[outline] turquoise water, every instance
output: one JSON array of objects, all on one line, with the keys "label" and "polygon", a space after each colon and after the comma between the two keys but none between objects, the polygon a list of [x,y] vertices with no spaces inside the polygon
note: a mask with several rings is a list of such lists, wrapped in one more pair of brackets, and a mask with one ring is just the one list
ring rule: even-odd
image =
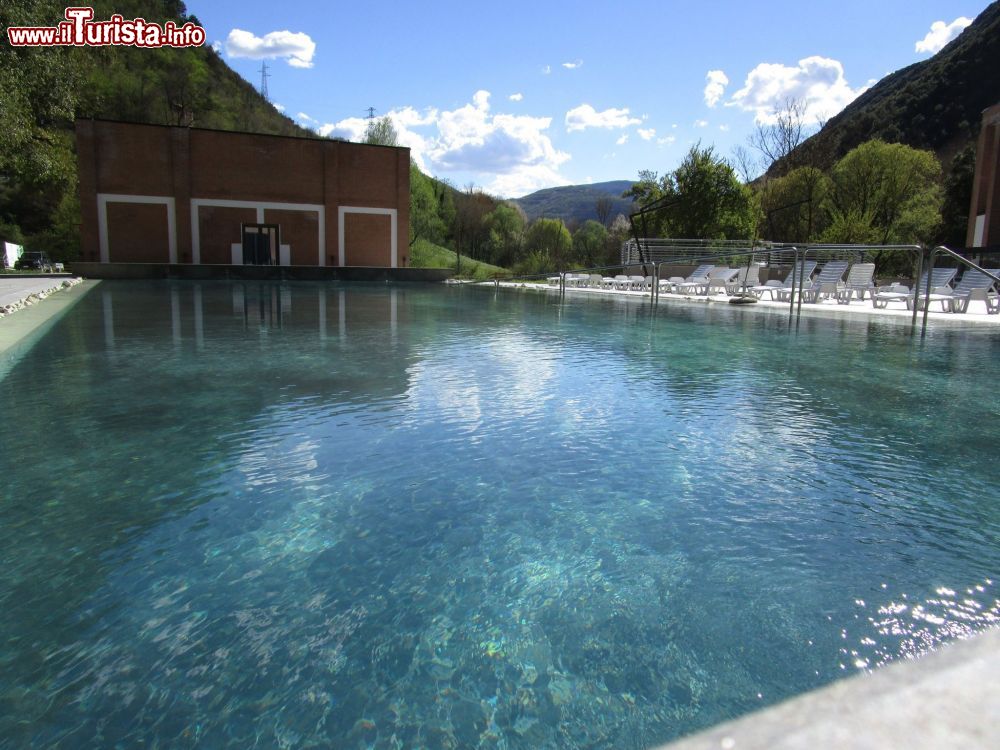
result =
[{"label": "turquoise water", "polygon": [[900,325],[805,319],[790,332],[785,315],[716,306],[649,305],[639,300],[581,299],[480,289],[364,286],[102,282],[0,381],[4,418],[0,475],[0,747],[646,748],[829,682],[1000,624],[1000,516],[997,512],[1000,349],[999,333],[938,329],[921,342]]}]

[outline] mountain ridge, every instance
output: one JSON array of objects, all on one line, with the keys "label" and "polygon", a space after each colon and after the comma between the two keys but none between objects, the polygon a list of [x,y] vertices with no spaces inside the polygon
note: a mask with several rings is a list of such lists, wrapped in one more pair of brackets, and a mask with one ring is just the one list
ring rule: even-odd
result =
[{"label": "mountain ridge", "polygon": [[1000,100],[1000,4],[998,0],[981,12],[969,27],[932,57],[900,69],[884,77],[827,122],[821,130],[804,141],[787,156],[771,165],[766,172],[767,177],[779,176],[793,167],[805,164],[827,169],[854,147],[873,138],[934,151],[947,172],[957,154],[975,142],[980,126],[982,111]]},{"label": "mountain ridge", "polygon": [[596,201],[605,196],[612,199],[609,222],[620,213],[627,215],[632,209],[632,200],[621,196],[635,183],[630,180],[613,180],[604,182],[575,185],[568,185],[542,189],[521,197],[509,200],[524,211],[529,222],[541,217],[562,219],[567,224],[572,222],[581,223],[589,219],[597,220]]}]

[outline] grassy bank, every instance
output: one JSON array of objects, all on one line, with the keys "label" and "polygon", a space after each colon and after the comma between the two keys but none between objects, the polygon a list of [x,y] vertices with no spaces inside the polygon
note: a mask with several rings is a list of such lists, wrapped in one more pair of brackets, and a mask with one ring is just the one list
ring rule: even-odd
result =
[{"label": "grassy bank", "polygon": [[[426,268],[456,268],[456,252],[422,239],[418,239],[410,249],[410,266]],[[507,275],[507,269],[474,260],[463,255],[460,260],[459,277],[480,280],[492,279],[496,274]]]}]

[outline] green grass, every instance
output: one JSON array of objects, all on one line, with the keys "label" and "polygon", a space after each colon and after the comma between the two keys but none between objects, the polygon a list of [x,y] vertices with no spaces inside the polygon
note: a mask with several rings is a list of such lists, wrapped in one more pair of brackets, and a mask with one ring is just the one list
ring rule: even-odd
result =
[{"label": "green grass", "polygon": [[[422,239],[418,239],[410,249],[410,266],[428,268],[449,268],[454,269],[456,265],[456,252]],[[505,276],[510,273],[504,268],[477,261],[462,255],[460,262],[460,271],[458,277],[479,280],[488,280],[494,278],[498,274]]]}]

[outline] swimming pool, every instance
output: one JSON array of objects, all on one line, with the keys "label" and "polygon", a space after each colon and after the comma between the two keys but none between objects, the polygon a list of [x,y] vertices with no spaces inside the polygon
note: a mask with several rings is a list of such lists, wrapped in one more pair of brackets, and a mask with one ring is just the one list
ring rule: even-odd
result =
[{"label": "swimming pool", "polygon": [[0,747],[168,746],[249,747],[647,747],[999,622],[1000,520],[996,510],[1000,335],[988,332],[933,330],[923,342],[893,323],[806,319],[790,332],[787,317],[719,306],[662,305],[654,311],[643,300],[579,299],[471,288],[140,282],[102,282],[0,381],[5,418],[0,465],[0,701]]}]

